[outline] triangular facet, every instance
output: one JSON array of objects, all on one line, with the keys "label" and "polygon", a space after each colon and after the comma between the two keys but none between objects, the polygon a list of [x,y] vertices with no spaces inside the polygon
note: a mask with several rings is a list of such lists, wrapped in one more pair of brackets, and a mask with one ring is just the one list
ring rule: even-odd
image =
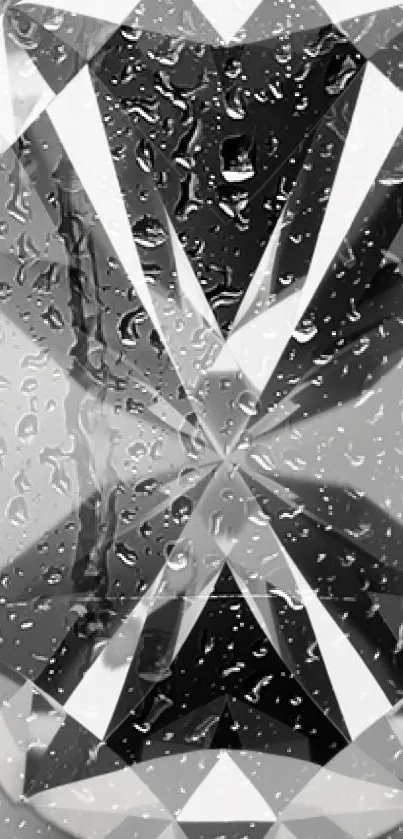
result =
[{"label": "triangular facet", "polygon": [[226,707],[223,712],[217,725],[214,735],[210,744],[210,749],[223,749],[236,750],[242,748],[242,742],[237,730],[239,724],[235,723],[227,707]]},{"label": "triangular facet", "polygon": [[179,819],[180,823],[205,821],[207,813],[209,822],[229,821],[242,822],[252,821],[261,822],[276,821],[276,816],[264,799],[227,753],[223,753],[207,777],[187,803],[181,812]]}]

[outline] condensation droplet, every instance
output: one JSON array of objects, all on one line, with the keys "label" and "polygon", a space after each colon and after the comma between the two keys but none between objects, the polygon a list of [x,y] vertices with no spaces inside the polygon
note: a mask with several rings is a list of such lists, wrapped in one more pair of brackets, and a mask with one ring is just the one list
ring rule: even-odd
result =
[{"label": "condensation droplet", "polygon": [[15,526],[25,525],[29,519],[27,503],[23,496],[16,496],[10,500],[7,506],[6,513],[11,523]]}]

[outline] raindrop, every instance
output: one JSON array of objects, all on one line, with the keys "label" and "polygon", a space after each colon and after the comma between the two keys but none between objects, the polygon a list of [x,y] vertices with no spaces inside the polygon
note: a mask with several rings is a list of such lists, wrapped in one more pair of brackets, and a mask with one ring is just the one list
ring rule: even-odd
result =
[{"label": "raindrop", "polygon": [[130,456],[136,460],[139,460],[145,456],[147,452],[147,447],[144,443],[140,442],[136,442],[128,447],[128,452]]},{"label": "raindrop", "polygon": [[157,490],[159,486],[159,481],[155,478],[148,478],[136,484],[136,492],[146,495],[151,495]]},{"label": "raindrop", "polygon": [[138,326],[147,320],[147,314],[143,308],[139,307],[138,309],[125,313],[122,317],[118,325],[118,332],[121,342],[126,346],[131,347],[135,347],[140,337],[138,330]]},{"label": "raindrop", "polygon": [[247,135],[242,134],[226,138],[221,145],[220,153],[221,165],[221,171],[224,179],[228,182],[238,183],[255,177],[255,150],[254,141]]},{"label": "raindrop", "polygon": [[255,416],[258,412],[258,403],[257,399],[253,393],[249,391],[242,391],[237,398],[236,404],[239,409],[247,416]]},{"label": "raindrop", "polygon": [[52,329],[56,331],[63,329],[64,325],[64,321],[62,316],[58,309],[54,306],[50,305],[46,311],[42,314],[42,318],[45,323]]},{"label": "raindrop", "polygon": [[38,432],[38,419],[36,415],[32,413],[28,413],[22,417],[18,424],[17,429],[17,434],[20,439],[25,443],[31,443]]},{"label": "raindrop", "polygon": [[294,331],[293,336],[298,343],[303,344],[310,342],[317,335],[318,331],[317,326],[311,323],[307,323],[309,324],[304,324]]},{"label": "raindrop", "polygon": [[53,586],[57,585],[61,583],[63,579],[63,573],[61,569],[55,566],[50,566],[44,570],[42,574],[42,578],[48,585]]},{"label": "raindrop", "polygon": [[275,467],[275,463],[271,455],[267,450],[263,449],[263,447],[256,447],[256,445],[250,453],[250,459],[256,463],[263,471],[268,472],[272,471]]},{"label": "raindrop", "polygon": [[150,449],[150,455],[151,459],[156,460],[160,460],[162,456],[163,448],[163,440],[160,438],[153,443]]},{"label": "raindrop", "polygon": [[246,105],[243,94],[242,88],[239,86],[234,86],[228,91],[225,98],[226,110],[228,116],[235,120],[243,120],[246,116]]},{"label": "raindrop", "polygon": [[4,301],[10,298],[13,292],[13,288],[12,287],[9,283],[5,282],[0,282],[0,300]]},{"label": "raindrop", "polygon": [[239,59],[232,57],[227,60],[224,70],[226,76],[230,79],[234,79],[240,76],[242,72],[242,65]]},{"label": "raindrop", "polygon": [[158,248],[166,242],[167,238],[167,234],[160,221],[152,216],[145,215],[132,225],[132,231],[135,243],[140,246],[146,249],[151,249]]},{"label": "raindrop", "polygon": [[49,361],[50,355],[50,350],[47,348],[43,348],[35,355],[30,354],[24,357],[21,363],[21,368],[28,368],[32,370],[39,370],[45,367]]},{"label": "raindrop", "polygon": [[218,536],[221,534],[224,517],[222,511],[216,511],[211,513],[209,517],[209,531],[212,536]]},{"label": "raindrop", "polygon": [[153,169],[154,165],[154,153],[152,147],[148,142],[148,141],[143,138],[139,140],[139,141],[136,147],[136,161],[143,172],[151,173]]},{"label": "raindrop", "polygon": [[22,494],[32,488],[32,486],[23,469],[19,472],[18,472],[14,479],[14,483],[19,493]]},{"label": "raindrop", "polygon": [[[179,541],[170,552],[166,559],[166,565],[169,570],[175,572],[175,573],[187,571],[192,562],[193,552],[191,542],[183,542]],[[171,546],[167,546],[168,549]]]},{"label": "raindrop", "polygon": [[24,395],[28,395],[35,391],[38,387],[38,383],[36,379],[34,378],[28,378],[23,381],[23,382],[21,386],[21,389],[24,394]]},{"label": "raindrop", "polygon": [[191,499],[187,496],[182,496],[174,501],[171,508],[173,521],[178,525],[182,525],[186,523],[189,519],[191,515],[192,511],[192,503]]},{"label": "raindrop", "polygon": [[138,561],[138,557],[136,552],[120,541],[116,546],[115,550],[116,556],[123,564],[127,566],[132,567],[136,565]]},{"label": "raindrop", "polygon": [[26,524],[28,521],[28,509],[27,504],[23,496],[17,496],[11,499],[7,507],[7,515],[11,523],[15,526],[20,526]]}]

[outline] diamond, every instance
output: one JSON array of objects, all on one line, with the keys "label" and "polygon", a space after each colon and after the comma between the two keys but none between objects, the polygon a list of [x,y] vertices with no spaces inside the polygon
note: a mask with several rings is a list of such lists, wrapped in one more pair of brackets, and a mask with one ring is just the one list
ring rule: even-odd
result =
[{"label": "diamond", "polygon": [[402,235],[403,90],[399,57],[403,9],[375,2],[211,2],[207,0],[60,0],[60,5],[10,0],[0,11],[1,143],[0,189],[1,339],[7,362],[0,371],[3,531],[1,563],[0,784],[17,807],[77,839],[331,839],[397,836],[401,831],[403,804],[401,493]]}]

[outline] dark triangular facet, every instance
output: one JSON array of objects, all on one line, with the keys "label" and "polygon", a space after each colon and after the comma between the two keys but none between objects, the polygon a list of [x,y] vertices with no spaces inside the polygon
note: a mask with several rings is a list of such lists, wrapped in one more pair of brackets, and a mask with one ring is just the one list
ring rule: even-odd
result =
[{"label": "dark triangular facet", "polygon": [[257,751],[284,756],[297,756],[302,760],[309,760],[310,754],[309,740],[307,736],[293,729],[266,713],[257,710],[249,703],[231,697],[228,701],[229,710],[241,742],[241,749],[252,751]]},{"label": "dark triangular facet", "polygon": [[[373,604],[351,560],[351,546],[329,526],[309,514],[309,510],[299,506],[301,499],[294,495],[279,497],[277,483],[249,478],[249,486],[263,508],[270,511],[271,523],[279,539],[311,587],[318,595],[323,604],[344,632],[348,625],[351,642],[392,703],[396,702],[400,697],[402,681],[401,666],[396,650],[396,643],[393,633],[375,610],[369,622],[368,614]],[[313,556],[322,558],[320,562],[312,562]],[[374,653],[378,649],[382,649],[382,657]],[[289,515],[297,510],[299,515]]]},{"label": "dark triangular facet", "polygon": [[223,712],[219,721],[212,740],[210,744],[210,749],[242,749],[242,741],[238,731],[239,724],[233,719],[227,707],[226,707]]},{"label": "dark triangular facet", "polygon": [[[156,744],[160,743],[161,756],[168,754],[170,746],[175,750],[176,738],[183,742],[180,720],[215,698],[227,694],[246,702],[255,711],[271,716],[288,730],[293,757],[306,757],[306,748],[304,739],[303,754],[299,755],[299,739],[295,740],[295,729],[308,740],[313,759],[319,762],[327,759],[345,744],[345,739],[306,695],[281,660],[263,633],[249,609],[228,567],[225,566],[201,615],[180,650],[171,662],[170,672],[163,681],[145,689],[137,665],[133,666],[126,683],[127,717],[109,736],[108,745],[130,763],[142,757],[144,740],[153,742],[154,757]],[[161,742],[161,728],[172,733]],[[137,708],[135,702],[130,712],[130,696],[137,697]],[[138,704],[139,690],[143,692],[143,700]],[[237,720],[231,709],[231,714],[237,727]],[[267,748],[271,745],[268,737]]]},{"label": "dark triangular facet", "polygon": [[[220,697],[207,705],[203,706],[167,725],[158,729],[152,737],[143,740],[141,748],[141,761],[149,762],[163,754],[167,756],[186,752],[220,748],[218,745],[213,745],[215,737],[225,706],[225,698]],[[156,700],[151,710],[150,719],[153,714],[157,727],[157,716],[163,715],[169,708],[167,697],[162,696]],[[240,748],[240,744],[236,745],[234,739],[234,745],[227,748]],[[234,725],[234,721],[230,719],[230,725]]]},{"label": "dark triangular facet", "polygon": [[[145,216],[158,219],[158,205],[163,203],[180,239],[186,248],[196,275],[220,325],[225,331],[231,324],[304,161],[315,126],[363,65],[362,58],[334,28],[312,32],[290,36],[294,66],[293,74],[274,58],[281,44],[275,39],[246,45],[242,51],[186,44],[173,68],[166,68],[130,44],[130,53],[122,35],[117,32],[109,42],[107,55],[100,52],[92,66],[101,86],[107,88],[128,115],[148,109],[147,115],[140,123],[135,143],[145,143],[150,152],[150,164],[140,166],[124,179],[124,196],[130,217],[139,222]],[[117,64],[133,63],[136,56],[136,73],[125,79],[120,79]],[[150,245],[138,240],[141,259],[150,258]],[[117,165],[118,178],[128,168],[124,161]],[[310,71],[306,74],[305,54],[310,56]],[[163,252],[164,245],[154,251],[159,258]],[[100,108],[108,106],[101,95]],[[138,184],[143,183],[141,202]],[[156,195],[156,182],[162,187]],[[320,44],[333,45],[322,50]]]}]

